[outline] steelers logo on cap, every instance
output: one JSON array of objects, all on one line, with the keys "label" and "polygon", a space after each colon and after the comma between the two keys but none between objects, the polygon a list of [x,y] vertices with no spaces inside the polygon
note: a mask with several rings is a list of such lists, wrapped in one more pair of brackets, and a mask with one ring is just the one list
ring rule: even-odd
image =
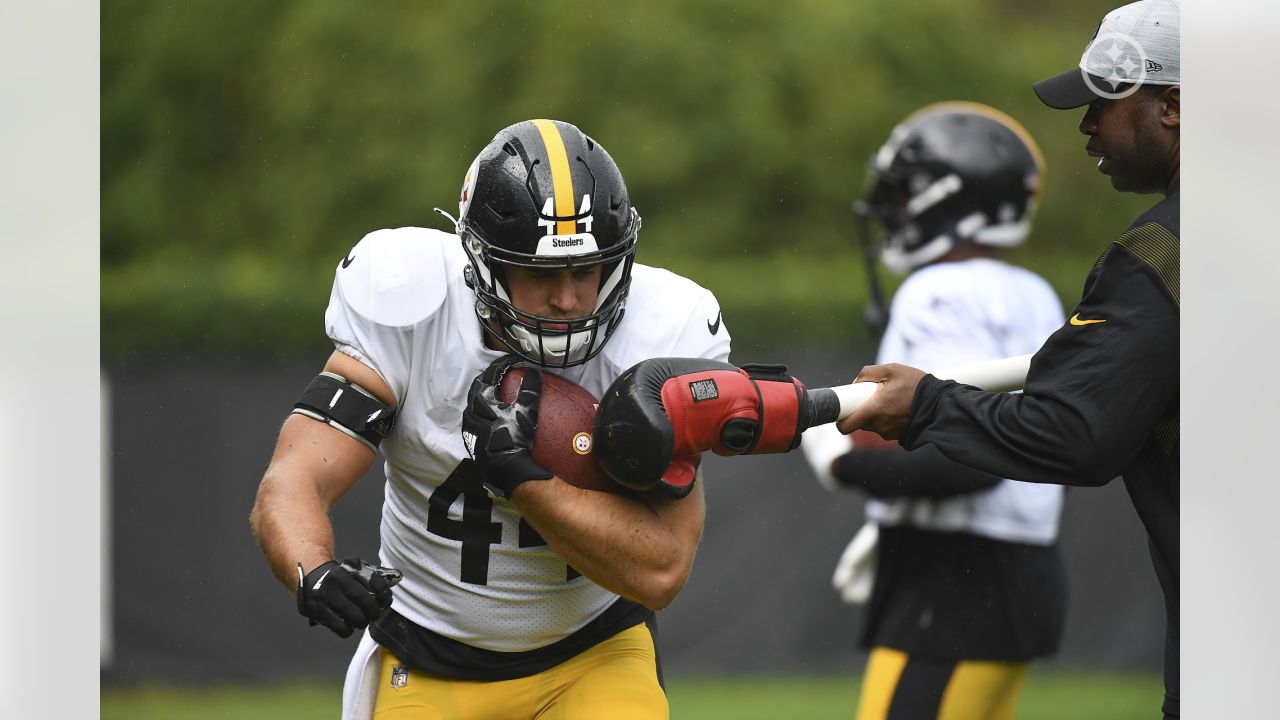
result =
[{"label": "steelers logo on cap", "polygon": [[[1086,53],[1087,69],[1081,68],[1084,82],[1100,97],[1113,100],[1125,97],[1135,92],[1140,84],[1144,82],[1149,69],[1162,66],[1149,60],[1144,48],[1135,38],[1123,33],[1101,33],[1092,42]],[[1097,74],[1109,87],[1099,87],[1090,74]]]}]

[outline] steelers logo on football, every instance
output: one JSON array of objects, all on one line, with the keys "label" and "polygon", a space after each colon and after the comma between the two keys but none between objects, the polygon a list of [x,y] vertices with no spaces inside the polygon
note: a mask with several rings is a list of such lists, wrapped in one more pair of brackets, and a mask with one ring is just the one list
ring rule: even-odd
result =
[{"label": "steelers logo on football", "polygon": [[589,432],[579,432],[573,438],[573,450],[580,455],[586,455],[590,453],[592,448],[592,438]]}]

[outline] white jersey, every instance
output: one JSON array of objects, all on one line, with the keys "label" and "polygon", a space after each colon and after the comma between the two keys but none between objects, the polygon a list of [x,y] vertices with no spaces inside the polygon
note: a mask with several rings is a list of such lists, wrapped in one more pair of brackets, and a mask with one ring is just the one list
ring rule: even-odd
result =
[{"label": "white jersey", "polygon": [[[534,650],[566,637],[598,616],[619,597],[573,571],[538,536],[508,501],[492,501],[478,491],[479,471],[462,446],[461,421],[470,382],[503,353],[487,348],[474,310],[475,294],[462,281],[466,258],[456,235],[430,229],[404,228],[375,231],[358,242],[338,269],[326,317],[327,332],[339,350],[376,370],[397,398],[396,428],[382,444],[387,479],[381,529],[380,562],[405,573],[394,593],[396,612],[419,626],[474,647],[505,652]],[[624,371],[641,360],[656,357],[696,357],[727,361],[731,341],[714,294],[669,271],[635,264],[624,317],[602,352],[584,365],[556,371],[598,397]]]},{"label": "white jersey", "polygon": [[[1061,327],[1064,318],[1060,302],[1048,283],[1028,270],[993,259],[979,258],[927,266],[910,275],[893,298],[889,324],[878,354],[877,363],[902,363],[927,370],[1037,352],[1049,335]],[[867,501],[867,519],[883,525],[909,525],[934,531],[960,531],[1000,540],[1047,545],[1056,540],[1064,490],[1062,486],[1006,480],[989,489],[941,500],[909,498]]]}]

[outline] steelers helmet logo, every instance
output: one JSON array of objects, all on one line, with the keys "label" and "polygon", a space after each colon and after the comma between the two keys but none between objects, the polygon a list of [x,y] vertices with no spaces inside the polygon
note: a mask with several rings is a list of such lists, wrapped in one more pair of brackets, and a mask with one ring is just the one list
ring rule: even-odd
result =
[{"label": "steelers helmet logo", "polygon": [[459,218],[465,217],[475,193],[475,189],[478,172],[479,156],[477,156],[470,166],[464,178],[464,182],[461,191],[459,203]]},{"label": "steelers helmet logo", "polygon": [[580,455],[586,455],[590,453],[592,448],[592,438],[589,432],[579,432],[574,436],[572,441],[574,451]]}]

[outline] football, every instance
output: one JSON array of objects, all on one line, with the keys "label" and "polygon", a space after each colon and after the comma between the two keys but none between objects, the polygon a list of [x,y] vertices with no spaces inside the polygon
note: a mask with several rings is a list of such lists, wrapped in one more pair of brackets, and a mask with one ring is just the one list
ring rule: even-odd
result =
[{"label": "football", "polygon": [[[629,491],[605,474],[593,455],[593,431],[598,401],[590,392],[573,382],[544,370],[542,374],[542,387],[532,455],[534,460],[566,482],[580,488],[626,495]],[[502,402],[510,402],[514,399],[526,369],[518,367],[507,371],[499,387],[498,396]]]}]

